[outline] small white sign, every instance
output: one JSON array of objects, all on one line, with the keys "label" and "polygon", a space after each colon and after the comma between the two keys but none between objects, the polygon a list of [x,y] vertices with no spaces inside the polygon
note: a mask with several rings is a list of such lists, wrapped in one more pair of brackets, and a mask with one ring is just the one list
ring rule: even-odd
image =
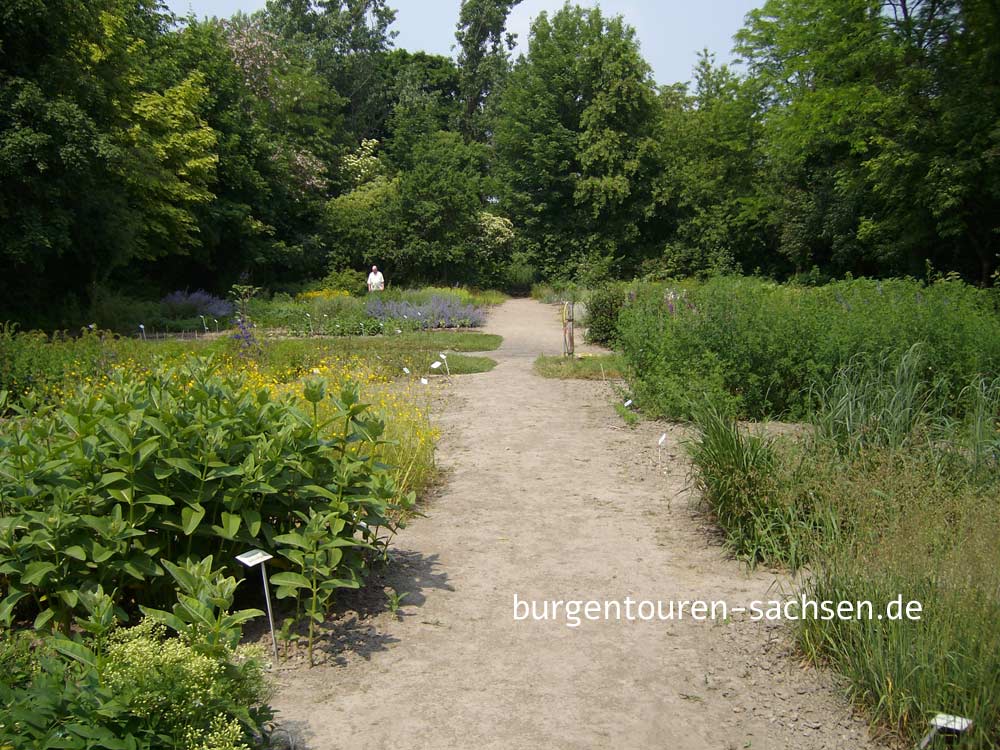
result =
[{"label": "small white sign", "polygon": [[254,549],[237,556],[236,559],[246,566],[249,567],[253,567],[272,559],[274,556],[262,550]]},{"label": "small white sign", "polygon": [[421,384],[426,385],[428,385],[428,381],[429,382],[427,378],[422,377],[420,380]]},{"label": "small white sign", "polygon": [[666,442],[667,437],[667,433],[663,433],[659,439],[658,441],[658,445],[661,446]]},{"label": "small white sign", "polygon": [[437,369],[441,367],[442,363],[440,361],[436,361],[430,365],[431,370],[432,369]]},{"label": "small white sign", "polygon": [[972,725],[972,721],[964,717],[945,714],[937,714],[930,722],[933,728],[960,733],[966,732]]},{"label": "small white sign", "polygon": [[633,401],[630,399],[626,401],[625,400],[624,407],[626,407],[626,408],[632,405]]},{"label": "small white sign", "polygon": [[410,371],[408,367],[403,367],[403,372],[407,375],[411,374],[410,373]]}]

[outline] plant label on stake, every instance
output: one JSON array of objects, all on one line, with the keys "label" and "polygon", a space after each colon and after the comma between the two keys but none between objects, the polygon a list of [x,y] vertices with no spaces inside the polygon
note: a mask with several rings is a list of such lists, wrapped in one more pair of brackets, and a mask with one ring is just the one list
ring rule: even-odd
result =
[{"label": "plant label on stake", "polygon": [[266,572],[265,562],[271,559],[274,556],[260,549],[254,549],[236,556],[236,559],[244,565],[250,568],[260,565],[269,624],[275,661],[276,666],[279,659],[274,624],[273,613]]}]

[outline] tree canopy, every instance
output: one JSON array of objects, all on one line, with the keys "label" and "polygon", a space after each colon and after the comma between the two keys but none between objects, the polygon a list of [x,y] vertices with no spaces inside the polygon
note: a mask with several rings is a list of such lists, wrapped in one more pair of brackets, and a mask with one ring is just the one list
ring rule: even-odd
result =
[{"label": "tree canopy", "polygon": [[146,297],[193,285],[223,291],[243,275],[268,288],[292,288],[340,268],[383,264],[395,281],[426,280],[504,285],[507,269],[590,282],[639,274],[670,276],[726,270],[809,277],[923,275],[931,268],[983,284],[995,284],[1000,243],[1000,11],[992,0],[769,0],[748,15],[735,43],[744,73],[719,64],[708,49],[695,62],[690,83],[655,82],[627,19],[571,4],[536,17],[518,60],[506,21],[519,0],[457,0],[454,58],[395,48],[395,11],[383,0],[270,0],[259,13],[207,20],[173,17],[155,0],[10,0],[0,7],[0,260],[8,271],[0,280],[0,318],[53,327],[85,323],[91,306],[109,293]]}]

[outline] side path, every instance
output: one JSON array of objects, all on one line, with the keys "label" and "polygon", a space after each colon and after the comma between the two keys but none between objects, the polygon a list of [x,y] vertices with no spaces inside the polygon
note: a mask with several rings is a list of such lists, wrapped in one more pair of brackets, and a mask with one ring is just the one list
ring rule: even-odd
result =
[{"label": "side path", "polygon": [[560,352],[562,329],[552,308],[530,300],[510,300],[493,313],[487,330],[505,337],[492,373],[456,378],[440,420],[443,436],[439,460],[450,474],[443,489],[397,540],[401,564],[387,582],[408,593],[398,620],[387,613],[357,624],[364,646],[349,646],[329,665],[285,674],[274,703],[284,721],[302,730],[310,748],[714,748],[871,748],[865,725],[840,698],[826,674],[800,668],[781,627],[737,619],[726,622],[585,622],[573,629],[560,622],[513,621],[513,596],[528,600],[580,599],[723,600],[733,607],[774,596],[774,576],[763,571],[752,574],[725,557],[691,511],[679,428],[670,428],[662,456],[655,447],[663,426],[649,423],[625,430],[613,409],[611,389],[605,384],[541,379],[531,371],[536,354]]}]

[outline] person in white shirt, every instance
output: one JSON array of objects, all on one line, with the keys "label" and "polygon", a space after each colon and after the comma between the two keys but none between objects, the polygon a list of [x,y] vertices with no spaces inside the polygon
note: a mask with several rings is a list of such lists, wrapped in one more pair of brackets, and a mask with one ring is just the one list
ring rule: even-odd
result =
[{"label": "person in white shirt", "polygon": [[367,279],[367,284],[369,292],[384,290],[384,277],[377,267],[373,265],[371,271]]}]

